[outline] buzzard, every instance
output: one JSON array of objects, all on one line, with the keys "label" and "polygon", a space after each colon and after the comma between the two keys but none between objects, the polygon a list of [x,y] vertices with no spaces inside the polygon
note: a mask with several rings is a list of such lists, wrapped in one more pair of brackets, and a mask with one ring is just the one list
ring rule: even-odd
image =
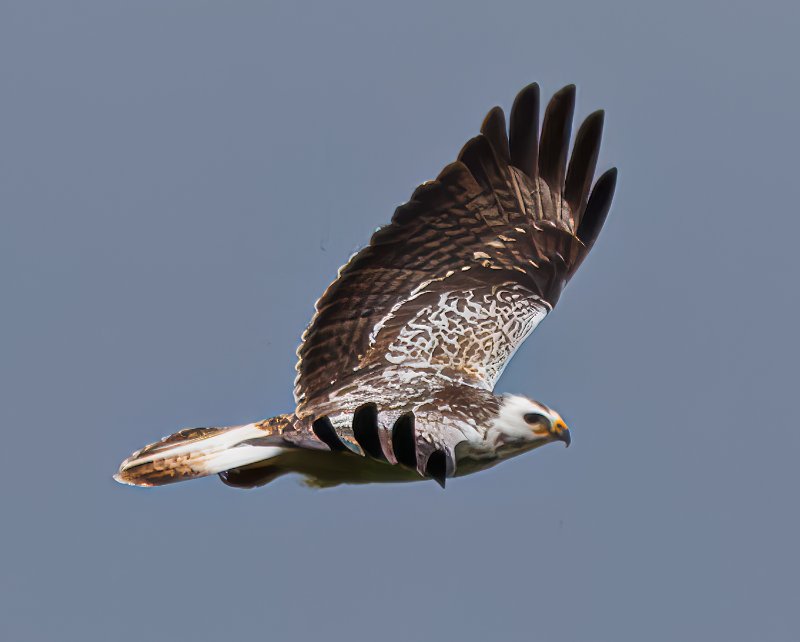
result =
[{"label": "buzzard", "polygon": [[555,93],[546,108],[539,133],[539,85],[531,84],[518,93],[511,111],[508,131],[503,110],[495,106],[484,119],[479,135],[467,142],[456,160],[414,191],[409,201],[397,208],[391,222],[374,233],[368,246],[352,257],[316,304],[316,311],[299,345],[293,412],[241,426],[184,429],[134,453],[122,463],[115,480],[131,485],[154,486],[216,474],[230,487],[258,487],[286,473],[301,473],[312,486],[433,479],[444,487],[446,479],[486,469],[504,460],[555,441],[570,444],[570,433],[558,412],[524,396],[494,394],[495,383],[518,348],[557,303],[560,294],[594,244],[610,208],[616,181],[616,168],[605,172],[592,186],[604,119],[602,110],[589,115],[578,130],[570,157],[569,148],[576,91],[572,84]]}]

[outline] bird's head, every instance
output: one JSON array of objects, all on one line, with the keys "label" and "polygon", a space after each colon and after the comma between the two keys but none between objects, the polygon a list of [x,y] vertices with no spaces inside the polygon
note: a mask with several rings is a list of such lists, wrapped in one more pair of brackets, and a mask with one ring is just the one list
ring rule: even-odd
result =
[{"label": "bird's head", "polygon": [[559,414],[541,403],[520,395],[506,395],[501,398],[499,410],[490,427],[488,437],[499,446],[521,447],[525,449],[554,441],[564,442],[568,447],[571,442],[570,432]]}]

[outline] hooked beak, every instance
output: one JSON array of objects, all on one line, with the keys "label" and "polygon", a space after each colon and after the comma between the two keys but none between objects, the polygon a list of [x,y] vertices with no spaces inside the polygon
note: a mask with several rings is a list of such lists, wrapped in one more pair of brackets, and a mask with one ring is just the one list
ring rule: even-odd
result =
[{"label": "hooked beak", "polygon": [[571,436],[568,428],[563,420],[559,416],[552,425],[551,434],[555,440],[559,440],[565,443],[565,447],[569,447],[571,443]]}]

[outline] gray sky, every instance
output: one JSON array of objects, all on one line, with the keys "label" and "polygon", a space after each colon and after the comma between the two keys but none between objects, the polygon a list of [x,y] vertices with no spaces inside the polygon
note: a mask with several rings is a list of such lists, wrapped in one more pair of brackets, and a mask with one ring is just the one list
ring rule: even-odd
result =
[{"label": "gray sky", "polygon": [[[799,15],[789,2],[638,2],[330,3],[87,1],[44,3],[6,0],[0,4],[0,284],[3,302],[0,341],[2,513],[0,564],[0,637],[4,640],[291,640],[416,639],[589,641],[796,640],[800,634],[797,389],[797,193]],[[599,242],[551,315],[511,363],[497,389],[531,395],[560,410],[573,430],[573,448],[548,447],[441,489],[432,483],[310,491],[289,477],[255,493],[236,491],[210,479],[149,492],[115,485],[110,476],[129,452],[180,427],[235,424],[290,410],[295,346],[317,298],[338,268],[419,184],[452,160],[494,103],[508,109],[517,89],[536,79],[547,95],[569,81],[578,84],[578,116],[603,106],[608,112],[600,166],[621,168],[616,202]]]}]

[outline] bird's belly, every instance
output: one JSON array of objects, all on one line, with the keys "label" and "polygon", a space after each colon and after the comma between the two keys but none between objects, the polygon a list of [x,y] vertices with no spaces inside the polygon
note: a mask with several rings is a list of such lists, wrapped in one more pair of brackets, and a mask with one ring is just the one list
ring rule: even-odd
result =
[{"label": "bird's belly", "polygon": [[302,449],[288,451],[270,461],[270,465],[281,467],[288,473],[296,473],[302,475],[308,485],[315,487],[328,487],[344,484],[389,483],[419,481],[426,480],[417,471],[400,465],[394,465],[354,453],[345,452],[313,451]]}]

